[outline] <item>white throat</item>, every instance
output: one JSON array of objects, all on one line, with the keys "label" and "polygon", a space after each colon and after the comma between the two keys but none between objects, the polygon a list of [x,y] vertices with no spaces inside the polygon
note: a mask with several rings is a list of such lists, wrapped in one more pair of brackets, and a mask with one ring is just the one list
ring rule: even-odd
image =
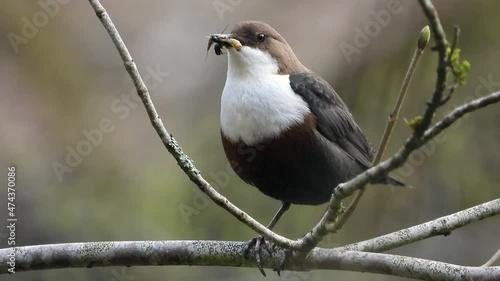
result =
[{"label": "white throat", "polygon": [[275,138],[294,125],[301,123],[310,112],[308,105],[300,96],[294,93],[290,86],[289,75],[278,75],[278,63],[269,54],[256,49],[244,46],[238,53],[233,49],[228,49],[228,68],[227,77],[221,100],[221,128],[224,136],[234,142],[242,141],[248,145],[253,145],[263,141]]}]

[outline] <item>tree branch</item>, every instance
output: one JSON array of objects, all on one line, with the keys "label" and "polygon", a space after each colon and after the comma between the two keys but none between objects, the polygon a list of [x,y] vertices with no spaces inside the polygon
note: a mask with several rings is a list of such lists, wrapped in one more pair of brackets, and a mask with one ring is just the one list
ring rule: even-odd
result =
[{"label": "tree branch", "polygon": [[427,142],[436,136],[450,126],[455,122],[466,114],[482,108],[500,101],[500,91],[498,91],[472,101],[462,105],[456,108],[449,114],[431,128],[426,131],[422,137],[423,143]]},{"label": "tree branch", "polygon": [[[443,58],[441,49],[448,44],[434,8],[430,2],[425,0],[420,1],[430,20],[438,46],[440,60],[438,68],[438,79],[432,101],[428,106],[422,122],[400,150],[391,158],[371,168],[350,181],[335,188],[327,210],[320,222],[301,240],[290,240],[271,231],[237,207],[219,193],[203,178],[191,159],[185,153],[165,128],[155,108],[144,83],[130,54],[107,13],[98,0],[89,0],[97,15],[108,32],[114,43],[145,107],[153,126],[167,149],[173,156],[186,175],[213,201],[261,235],[268,237],[271,241],[280,246],[310,253],[304,261],[312,263],[318,269],[334,269],[373,272],[431,280],[455,280],[458,276],[491,280],[500,274],[500,268],[465,267],[407,257],[337,250],[313,249],[329,230],[331,223],[335,221],[340,211],[342,200],[374,179],[380,177],[401,166],[412,152],[450,125],[466,113],[499,101],[500,95],[496,93],[476,100],[458,108],[432,128],[428,129],[435,111],[439,106],[437,100],[441,103],[442,93],[446,84],[446,47]],[[52,257],[54,266],[73,264],[77,266],[122,265],[168,264],[253,266],[253,262],[243,260],[243,249],[246,244],[241,242],[219,242],[182,241],[178,242],[121,242],[51,245],[15,248],[21,262],[26,254],[26,268],[47,266],[42,262]],[[281,260],[283,252],[279,251],[266,266],[275,267]],[[284,269],[305,270],[304,263],[292,263]],[[60,250],[49,257],[45,257],[45,247],[55,247]],[[6,263],[2,263],[0,270],[4,270]],[[7,253],[8,249],[2,249],[0,253]],[[293,266],[303,265],[298,269]],[[5,254],[0,259],[5,259]]]},{"label": "tree branch", "polygon": [[[8,273],[10,256],[16,256],[16,272],[62,268],[120,266],[174,265],[209,265],[243,267],[256,267],[255,262],[246,259],[243,254],[246,247],[246,242],[217,241],[131,241],[127,242],[98,242],[40,245],[0,249],[0,274]],[[426,280],[456,280],[457,276],[483,280],[497,280],[500,275],[500,267],[474,267],[460,266],[428,260],[392,255],[363,253],[357,251],[384,251],[437,235],[448,233],[471,222],[492,216],[500,213],[500,199],[497,199],[433,221],[362,242],[332,249],[315,248],[305,259],[287,264],[286,269],[297,271],[304,271],[320,269],[329,269],[376,273]],[[267,268],[275,268],[282,260],[285,254],[283,250],[278,249],[271,257],[264,251],[263,265]]]},{"label": "tree branch", "polygon": [[[246,242],[200,241],[138,241],[134,242],[101,242],[58,244],[20,247],[14,248],[17,259],[16,272],[47,269],[118,266],[183,265],[189,265],[249,267],[255,267],[255,263],[245,259],[243,253],[246,246]],[[462,266],[416,258],[393,255],[317,248],[302,262],[298,264],[290,264],[285,268],[296,271],[305,271],[321,269],[342,270],[382,274],[426,280],[497,280],[500,275],[500,267],[474,267]],[[273,268],[279,263],[284,254],[283,250],[264,260],[264,267]],[[7,273],[9,249],[0,249],[0,273]]]},{"label": "tree branch", "polygon": [[383,252],[419,241],[432,237],[440,235],[449,235],[454,230],[474,222],[493,216],[500,214],[500,199],[496,199],[447,216],[446,216],[424,223],[381,236],[364,241],[339,247],[337,249],[358,251],[375,252]]},{"label": "tree branch", "polygon": [[[448,281],[467,280],[498,281],[500,276],[500,267],[476,267],[462,266],[416,258],[403,256],[363,252],[341,251],[338,252],[326,249],[314,249],[306,260],[319,269],[328,269],[353,271],[374,273],[431,281]],[[481,269],[492,269],[489,271],[484,271]]]}]

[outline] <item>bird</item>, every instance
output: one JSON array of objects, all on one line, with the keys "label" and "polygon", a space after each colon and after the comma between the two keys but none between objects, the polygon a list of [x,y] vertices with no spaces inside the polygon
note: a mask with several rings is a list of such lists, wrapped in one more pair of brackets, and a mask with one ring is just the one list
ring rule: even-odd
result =
[{"label": "bird", "polygon": [[[348,181],[369,168],[374,157],[374,150],[343,101],[328,82],[301,63],[284,37],[268,24],[257,21],[244,21],[237,24],[229,34],[210,34],[207,53],[213,44],[217,55],[223,54],[223,49],[227,52],[228,60],[227,76],[221,98],[220,129],[223,149],[232,168],[241,179],[259,190],[266,195],[282,202],[281,206],[267,226],[271,230],[291,205],[319,205],[329,201],[334,188],[340,184]],[[258,268],[265,275],[261,265],[260,246],[265,243],[263,236],[250,240],[247,250],[254,246]],[[389,176],[374,179],[372,183],[388,184],[398,186],[405,186],[403,182]]]}]

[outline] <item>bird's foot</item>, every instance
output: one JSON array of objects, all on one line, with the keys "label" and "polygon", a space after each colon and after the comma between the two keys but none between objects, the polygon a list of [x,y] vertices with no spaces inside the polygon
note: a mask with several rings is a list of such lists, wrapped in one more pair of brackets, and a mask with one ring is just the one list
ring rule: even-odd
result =
[{"label": "bird's foot", "polygon": [[254,253],[257,265],[258,268],[263,275],[266,276],[266,274],[263,268],[262,263],[262,247],[266,249],[270,256],[272,256],[272,252],[271,248],[268,243],[263,236],[259,236],[261,237],[256,237],[250,240],[247,245],[245,250],[244,251],[244,258],[249,259],[252,248],[254,249]]}]

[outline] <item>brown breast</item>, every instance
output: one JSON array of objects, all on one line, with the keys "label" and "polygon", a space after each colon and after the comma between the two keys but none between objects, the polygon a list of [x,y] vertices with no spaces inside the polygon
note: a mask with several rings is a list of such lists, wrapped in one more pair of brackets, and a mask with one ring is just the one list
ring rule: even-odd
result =
[{"label": "brown breast", "polygon": [[325,202],[329,199],[331,192],[331,187],[329,179],[321,185],[321,174],[328,174],[324,161],[326,155],[323,150],[325,147],[317,144],[316,120],[313,114],[309,114],[303,123],[293,126],[276,138],[250,146],[241,141],[233,142],[222,134],[222,141],[225,153],[234,171],[246,182],[255,186],[265,194],[279,200],[296,204],[309,204],[313,205]]}]

